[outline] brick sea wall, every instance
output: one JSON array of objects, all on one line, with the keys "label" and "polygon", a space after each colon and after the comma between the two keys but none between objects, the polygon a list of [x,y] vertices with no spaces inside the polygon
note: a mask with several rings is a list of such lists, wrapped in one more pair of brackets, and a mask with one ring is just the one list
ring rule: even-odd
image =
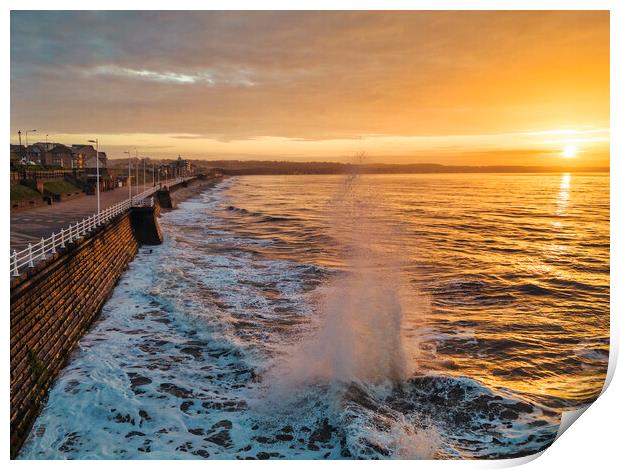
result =
[{"label": "brick sea wall", "polygon": [[[26,438],[44,402],[49,387],[64,365],[78,342],[98,315],[121,275],[135,256],[142,241],[135,232],[135,214],[126,213],[111,221],[87,238],[70,245],[65,249],[11,282],[10,335],[11,410],[10,414],[11,438],[11,458],[15,457]],[[141,212],[152,219],[145,225],[158,227],[155,218],[157,210]]]}]

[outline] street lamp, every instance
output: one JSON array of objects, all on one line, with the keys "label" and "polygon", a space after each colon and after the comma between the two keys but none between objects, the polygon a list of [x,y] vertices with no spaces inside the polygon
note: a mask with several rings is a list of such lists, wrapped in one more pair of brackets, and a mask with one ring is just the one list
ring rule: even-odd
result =
[{"label": "street lamp", "polygon": [[136,192],[140,191],[139,190],[139,163],[138,152],[137,148],[134,148],[135,152],[135,156],[137,161],[136,166]]},{"label": "street lamp", "polygon": [[95,143],[96,145],[96,177],[97,185],[96,189],[97,201],[97,212],[99,215],[100,211],[100,189],[99,187],[100,183],[99,162],[98,139],[93,139],[95,140],[88,140],[89,143]]},{"label": "street lamp", "polygon": [[131,200],[131,155],[130,151],[126,151],[123,153],[128,155],[128,179],[129,197],[130,202]]}]

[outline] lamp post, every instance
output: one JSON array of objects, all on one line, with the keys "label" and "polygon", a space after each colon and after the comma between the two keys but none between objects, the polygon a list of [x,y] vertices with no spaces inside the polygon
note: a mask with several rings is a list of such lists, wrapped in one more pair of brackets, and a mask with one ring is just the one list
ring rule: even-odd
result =
[{"label": "lamp post", "polygon": [[128,155],[128,177],[127,182],[128,180],[129,197],[130,203],[131,201],[131,155],[130,151],[126,151],[123,153]]},{"label": "lamp post", "polygon": [[134,148],[135,152],[135,156],[137,161],[136,166],[136,192],[140,191],[139,190],[139,163],[138,152],[137,148]]},{"label": "lamp post", "polygon": [[100,187],[99,189],[100,183],[99,162],[98,139],[93,139],[95,140],[90,140],[87,142],[91,143],[95,143],[96,145],[96,182],[97,188],[96,186],[97,204],[97,212],[99,215],[100,211]]}]

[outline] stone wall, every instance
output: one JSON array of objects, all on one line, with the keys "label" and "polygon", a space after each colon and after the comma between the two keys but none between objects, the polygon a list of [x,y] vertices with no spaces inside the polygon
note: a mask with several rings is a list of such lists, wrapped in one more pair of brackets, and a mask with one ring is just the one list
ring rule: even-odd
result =
[{"label": "stone wall", "polygon": [[[64,365],[78,342],[98,315],[121,275],[136,254],[140,244],[149,242],[136,237],[135,226],[138,222],[133,208],[130,213],[126,213],[109,222],[87,238],[70,245],[41,264],[11,281],[11,299],[10,320],[11,342],[10,346],[11,406],[10,416],[11,436],[11,458],[15,457],[26,438],[43,404],[49,387]],[[141,226],[159,229],[156,219],[158,210],[141,210],[142,217],[151,218]],[[159,232],[150,238],[162,237]]]}]

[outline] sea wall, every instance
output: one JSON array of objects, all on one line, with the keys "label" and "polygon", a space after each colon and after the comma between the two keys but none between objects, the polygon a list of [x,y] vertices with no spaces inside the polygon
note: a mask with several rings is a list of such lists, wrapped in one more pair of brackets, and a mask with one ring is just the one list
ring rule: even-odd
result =
[{"label": "sea wall", "polygon": [[85,238],[73,243],[20,276],[11,280],[10,336],[10,353],[11,397],[10,424],[11,458],[15,457],[26,438],[44,402],[49,387],[64,365],[80,339],[96,318],[122,274],[135,256],[140,245],[161,243],[162,236],[156,217],[160,213],[157,203],[154,208],[134,208],[110,221]]}]

